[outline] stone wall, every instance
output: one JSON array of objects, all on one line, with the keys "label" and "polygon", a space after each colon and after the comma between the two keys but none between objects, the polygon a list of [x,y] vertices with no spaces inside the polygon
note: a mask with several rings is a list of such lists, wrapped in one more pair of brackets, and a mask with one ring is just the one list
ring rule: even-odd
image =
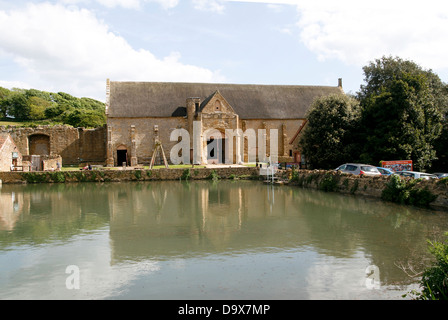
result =
[{"label": "stone wall", "polygon": [[218,168],[198,168],[176,169],[132,170],[112,170],[72,171],[44,172],[0,172],[0,180],[5,184],[42,183],[53,183],[62,182],[66,183],[85,182],[109,182],[142,181],[173,180],[187,179],[192,180],[211,179],[215,173],[221,179],[241,178],[244,179],[259,179],[258,168],[252,167],[224,168],[220,167]]},{"label": "stone wall", "polygon": [[[291,185],[321,190],[324,188],[323,180],[327,177],[332,176],[331,180],[335,182],[330,191],[336,192],[349,195],[353,195],[369,197],[381,199],[382,192],[385,188],[390,179],[390,176],[376,176],[372,177],[364,176],[359,176],[332,171],[316,170],[299,170],[297,178]],[[448,211],[448,185],[444,183],[440,183],[439,179],[432,179],[430,180],[422,180],[416,183],[416,188],[421,189],[427,188],[431,193],[437,196],[436,200],[429,205],[435,209],[439,209],[444,211]],[[291,176],[291,170],[285,174]]]},{"label": "stone wall", "polygon": [[[154,143],[156,135],[154,129],[157,125],[159,139],[162,143],[166,157],[170,162],[170,151],[179,141],[170,141],[171,132],[175,129],[181,128],[189,130],[189,124],[187,119],[182,117],[160,118],[115,118],[109,117],[107,122],[110,137],[109,152],[111,157],[110,162],[117,166],[117,149],[127,150],[128,158],[128,164],[131,165],[131,158],[136,156],[136,163],[148,165],[154,150]],[[238,122],[238,126],[244,132],[248,129],[254,129],[256,136],[259,129],[266,129],[267,135],[267,143],[266,150],[269,154],[270,139],[269,134],[271,129],[278,129],[278,152],[279,160],[283,162],[292,162],[293,158],[290,155],[290,150],[295,152],[294,145],[289,144],[290,140],[294,137],[303,120],[299,119],[273,120],[254,119],[250,120],[240,120]],[[236,129],[235,119],[208,118],[202,120],[202,130],[213,128],[219,130],[232,129]],[[245,156],[242,162],[248,162],[247,154],[250,152],[257,155],[257,149],[253,150],[249,150],[247,140],[244,145],[244,150]],[[233,148],[234,162],[236,151],[236,143],[234,143]],[[191,139],[194,135],[190,133]]]},{"label": "stone wall", "polygon": [[104,163],[106,159],[106,127],[95,129],[75,128],[68,126],[59,125],[57,126],[39,126],[30,128],[20,127],[10,127],[0,126],[0,132],[9,133],[15,142],[22,155],[31,155],[31,152],[37,149],[33,145],[34,139],[39,145],[38,150],[46,149],[44,145],[45,141],[44,137],[47,137],[49,151],[44,153],[51,155],[59,155],[62,157],[64,164],[77,164],[81,162],[98,163]]},{"label": "stone wall", "polygon": [[[171,148],[179,142],[170,142],[170,135],[173,130],[177,128],[187,128],[187,120],[181,117],[173,117],[171,118],[108,118],[108,127],[110,131],[110,152],[115,165],[117,165],[117,149],[127,150],[128,157],[130,165],[130,158],[135,156],[138,164],[149,164],[155,147],[155,134],[154,129],[157,125],[159,137],[162,143],[165,154],[168,160]],[[132,138],[132,126],[134,126],[134,137],[135,145],[133,145]]]}]

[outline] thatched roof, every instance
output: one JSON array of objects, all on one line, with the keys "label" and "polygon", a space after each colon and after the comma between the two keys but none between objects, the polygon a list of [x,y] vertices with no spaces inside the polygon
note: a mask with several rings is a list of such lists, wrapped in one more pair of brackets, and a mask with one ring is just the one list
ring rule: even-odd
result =
[{"label": "thatched roof", "polygon": [[319,86],[262,85],[219,84],[205,83],[175,83],[147,82],[118,82],[110,81],[110,104],[108,110],[108,117],[162,117],[185,116],[186,98],[196,97],[204,101],[218,90],[242,119],[302,119],[315,98],[332,94],[343,94],[341,87]]}]

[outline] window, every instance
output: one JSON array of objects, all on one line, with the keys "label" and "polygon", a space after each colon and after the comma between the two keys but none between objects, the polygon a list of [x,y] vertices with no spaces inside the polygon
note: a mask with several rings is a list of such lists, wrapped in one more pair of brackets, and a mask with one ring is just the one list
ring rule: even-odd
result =
[{"label": "window", "polygon": [[374,167],[368,166],[362,166],[361,169],[362,171],[369,172],[375,172],[378,170]]},{"label": "window", "polygon": [[289,156],[292,157],[292,150],[289,150]]}]

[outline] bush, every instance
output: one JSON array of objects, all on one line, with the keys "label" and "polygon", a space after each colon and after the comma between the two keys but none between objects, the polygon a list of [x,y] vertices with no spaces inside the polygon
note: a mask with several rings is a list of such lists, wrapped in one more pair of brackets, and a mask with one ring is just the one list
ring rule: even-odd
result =
[{"label": "bush", "polygon": [[139,180],[143,177],[142,176],[141,170],[135,170],[134,173],[135,178]]},{"label": "bush", "polygon": [[66,181],[66,177],[64,173],[62,172],[54,172],[49,174],[53,182],[58,183],[64,183]]},{"label": "bush", "polygon": [[23,175],[27,183],[44,183],[48,181],[48,177],[47,174],[43,173],[39,173],[27,172],[28,173],[23,173]]},{"label": "bush", "polygon": [[[422,289],[421,293],[417,293],[413,292],[418,300],[448,300],[448,244],[440,242],[429,242],[431,254],[435,257],[435,261],[432,266],[426,269],[423,274],[420,283]],[[448,236],[448,232],[444,235]]]},{"label": "bush", "polygon": [[419,189],[417,185],[419,180],[408,180],[402,179],[396,175],[392,175],[389,182],[386,184],[386,188],[382,192],[381,198],[386,201],[396,202],[396,203],[419,206],[420,207],[428,207],[430,203],[434,201],[438,197],[429,191],[427,187],[423,189]]},{"label": "bush", "polygon": [[216,172],[215,170],[212,170],[211,174],[209,175],[208,179],[215,181],[219,180],[220,177],[219,176]]},{"label": "bush", "polygon": [[440,179],[439,179],[437,183],[437,184],[442,185],[448,186],[448,177]]},{"label": "bush", "polygon": [[335,176],[331,174],[327,173],[323,178],[320,183],[319,188],[323,191],[328,192],[332,192],[337,190],[338,188],[338,181],[339,179]]},{"label": "bush", "polygon": [[182,177],[181,175],[181,180],[189,180],[191,177],[190,169],[185,169],[183,172]]}]

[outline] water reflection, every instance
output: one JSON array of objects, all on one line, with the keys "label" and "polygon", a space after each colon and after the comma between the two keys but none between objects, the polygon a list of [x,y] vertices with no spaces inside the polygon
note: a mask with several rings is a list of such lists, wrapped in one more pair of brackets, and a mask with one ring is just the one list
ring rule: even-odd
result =
[{"label": "water reflection", "polygon": [[[3,186],[0,193],[0,264],[11,272],[0,276],[0,299],[5,297],[7,288],[18,293],[26,283],[17,270],[30,269],[23,261],[39,256],[32,264],[35,277],[54,284],[46,297],[105,298],[188,298],[253,298],[315,299],[324,298],[385,298],[384,293],[392,287],[402,287],[413,282],[397,266],[397,262],[415,264],[427,256],[427,239],[438,239],[448,227],[444,213],[395,205],[362,198],[313,191],[287,186],[275,187],[248,181],[213,181],[132,183]],[[88,269],[82,283],[89,291],[69,292],[63,287],[65,280],[59,271],[69,264],[78,264],[82,270]],[[377,265],[381,273],[382,291],[367,292],[362,283],[367,265]],[[29,298],[40,290],[36,289],[23,297]]]}]

